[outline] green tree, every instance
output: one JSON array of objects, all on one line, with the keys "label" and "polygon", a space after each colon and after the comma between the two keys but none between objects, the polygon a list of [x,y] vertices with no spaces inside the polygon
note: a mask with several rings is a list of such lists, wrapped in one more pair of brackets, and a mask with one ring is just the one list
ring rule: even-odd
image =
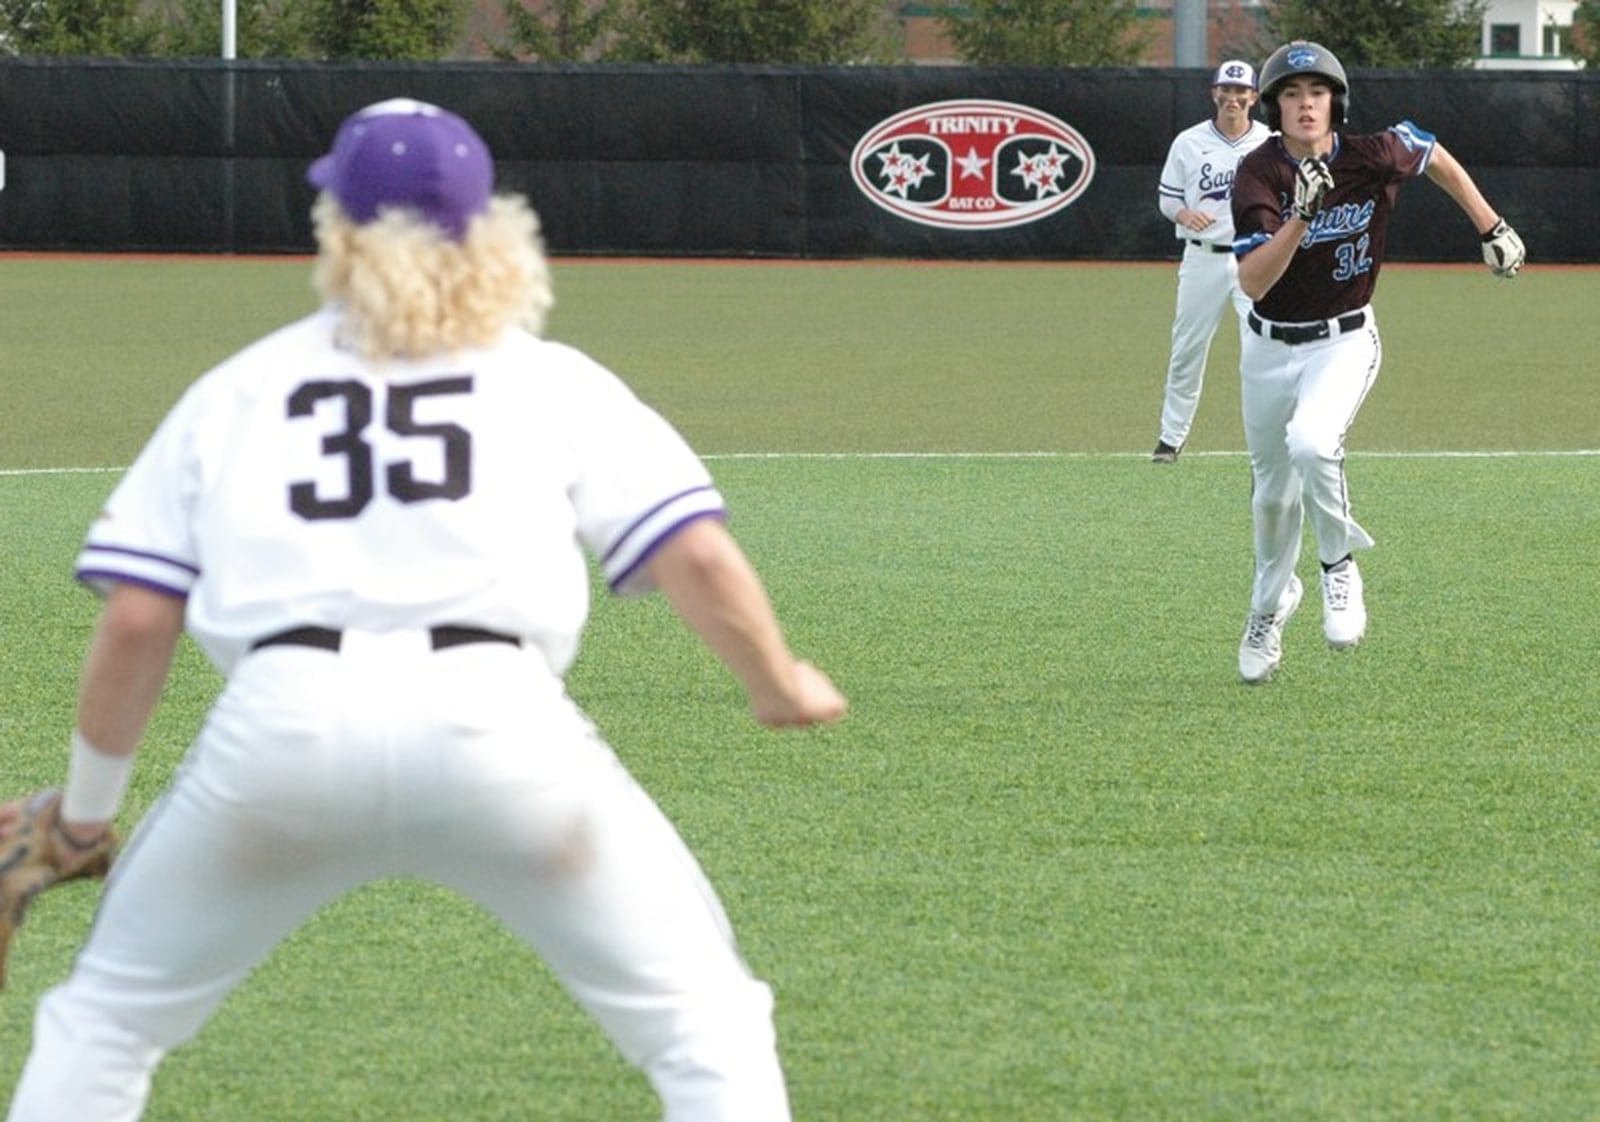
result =
[{"label": "green tree", "polygon": [[127,56],[147,54],[159,33],[159,23],[140,15],[137,0],[0,0],[0,52],[18,55]]},{"label": "green tree", "polygon": [[329,59],[413,60],[424,61],[445,58],[458,43],[469,0],[300,0],[301,13],[314,57]]},{"label": "green tree", "polygon": [[1591,69],[1600,68],[1600,0],[1580,0],[1573,13],[1572,33],[1569,40],[1567,54],[1581,60]]},{"label": "green tree", "polygon": [[[236,0],[235,54],[242,58],[304,58],[314,53],[305,16],[306,6],[301,0]],[[221,5],[218,0],[168,0],[154,9],[162,23],[155,53],[170,57],[217,57],[221,47]]]},{"label": "green tree", "polygon": [[1130,0],[967,0],[947,3],[937,18],[961,60],[978,65],[1086,66],[1130,65],[1139,62],[1154,33],[1139,26],[1138,5]]},{"label": "green tree", "polygon": [[1487,0],[1341,0],[1337,4],[1316,0],[1273,0],[1266,7],[1266,22],[1279,43],[1293,39],[1309,39],[1333,51],[1345,66],[1408,69],[1456,68],[1470,65],[1481,53],[1482,23]]},{"label": "green tree", "polygon": [[616,41],[615,30],[623,24],[619,0],[503,0],[503,9],[507,22],[509,46],[491,48],[498,57],[543,61],[582,62],[599,60]]},{"label": "green tree", "polygon": [[870,59],[881,50],[877,27],[885,12],[881,0],[625,0],[625,18],[612,58],[675,63],[767,63],[818,64],[856,62]]}]

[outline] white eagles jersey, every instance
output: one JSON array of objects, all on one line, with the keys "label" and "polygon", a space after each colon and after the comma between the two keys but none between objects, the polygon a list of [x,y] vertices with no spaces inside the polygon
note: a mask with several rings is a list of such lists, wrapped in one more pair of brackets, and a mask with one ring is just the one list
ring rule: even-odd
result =
[{"label": "white eagles jersey", "polygon": [[78,578],[98,588],[123,580],[187,598],[187,628],[224,674],[255,640],[299,625],[383,631],[457,624],[517,634],[541,649],[558,675],[571,663],[589,607],[588,549],[617,593],[647,589],[642,567],[654,550],[690,520],[724,516],[723,502],[704,466],[677,432],[604,367],[574,349],[513,329],[493,348],[374,367],[336,344],[337,314],[327,308],[264,337],[192,384],[116,488],[76,561]]},{"label": "white eagles jersey", "polygon": [[1197,232],[1175,224],[1175,235],[1181,239],[1201,240],[1214,245],[1230,246],[1234,232],[1231,209],[1231,190],[1238,162],[1272,133],[1264,123],[1252,119],[1249,129],[1238,139],[1230,140],[1217,129],[1214,120],[1209,119],[1179,132],[1172,142],[1159,182],[1158,203],[1163,214],[1174,220],[1179,208],[1187,208],[1211,215],[1215,221],[1203,231]]}]

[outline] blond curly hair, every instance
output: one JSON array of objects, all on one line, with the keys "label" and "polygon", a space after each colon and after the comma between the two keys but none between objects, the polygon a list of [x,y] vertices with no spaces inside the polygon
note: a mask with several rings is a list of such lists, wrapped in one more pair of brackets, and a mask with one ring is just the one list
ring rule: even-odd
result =
[{"label": "blond curly hair", "polygon": [[318,251],[312,281],[323,300],[337,307],[342,316],[341,337],[370,360],[411,359],[493,345],[507,327],[520,326],[538,334],[554,300],[538,217],[524,198],[513,195],[494,196],[485,212],[473,218],[459,243],[437,227],[403,210],[387,209],[365,225],[352,221],[330,194],[322,193],[313,206],[312,217]]}]

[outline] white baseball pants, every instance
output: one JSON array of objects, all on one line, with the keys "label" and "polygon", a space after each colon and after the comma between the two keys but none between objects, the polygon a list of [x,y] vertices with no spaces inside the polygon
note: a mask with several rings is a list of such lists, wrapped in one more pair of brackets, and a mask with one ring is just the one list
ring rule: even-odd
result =
[{"label": "white baseball pants", "polygon": [[625,1056],[651,1079],[669,1122],[787,1122],[790,1116],[775,1040],[770,992],[742,963],[720,905],[680,836],[579,712],[536,651],[490,642],[432,651],[424,634],[347,634],[340,652],[285,646],[257,650],[238,665],[168,793],[146,816],[114,869],[91,933],[70,977],[41,1000],[31,1052],[10,1109],[10,1122],[129,1122],[140,1117],[162,1055],[194,1035],[228,994],[287,935],[338,895],[383,876],[412,875],[454,888],[492,912],[539,953]]},{"label": "white baseball pants", "polygon": [[1250,302],[1237,284],[1237,261],[1232,252],[1216,252],[1208,246],[1186,242],[1178,273],[1178,285],[1160,427],[1159,439],[1174,448],[1180,447],[1187,441],[1199,404],[1209,349],[1230,301],[1237,320],[1250,310]]},{"label": "white baseball pants", "polygon": [[1315,342],[1287,343],[1264,337],[1244,327],[1241,352],[1241,408],[1252,470],[1252,504],[1255,564],[1251,611],[1274,612],[1298,562],[1304,520],[1310,522],[1321,562],[1334,563],[1354,550],[1373,546],[1373,540],[1351,515],[1344,469],[1344,439],[1377,376],[1383,355],[1376,322],[1368,307],[1365,326]]}]

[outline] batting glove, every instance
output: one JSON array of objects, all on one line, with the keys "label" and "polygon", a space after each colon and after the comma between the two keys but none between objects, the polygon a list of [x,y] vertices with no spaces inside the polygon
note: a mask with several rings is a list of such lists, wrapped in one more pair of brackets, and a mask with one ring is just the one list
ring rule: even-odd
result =
[{"label": "batting glove", "polygon": [[1333,187],[1333,177],[1325,159],[1321,157],[1305,157],[1297,166],[1294,189],[1293,212],[1296,217],[1309,222],[1320,212],[1325,195]]},{"label": "batting glove", "polygon": [[1501,218],[1489,231],[1481,235],[1483,259],[1496,276],[1506,278],[1514,277],[1525,262],[1526,252],[1520,236]]}]

